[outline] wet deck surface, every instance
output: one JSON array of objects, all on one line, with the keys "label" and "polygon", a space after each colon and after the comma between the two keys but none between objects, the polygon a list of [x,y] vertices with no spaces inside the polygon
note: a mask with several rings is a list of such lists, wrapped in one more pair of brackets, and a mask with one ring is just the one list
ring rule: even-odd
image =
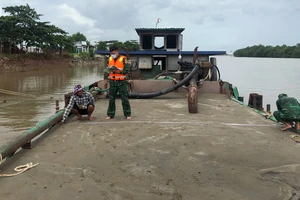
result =
[{"label": "wet deck surface", "polygon": [[300,186],[300,163],[299,159],[300,145],[291,140],[289,136],[293,132],[281,132],[275,122],[266,119],[248,108],[229,100],[227,96],[216,94],[199,94],[199,114],[188,114],[186,95],[173,93],[177,98],[171,100],[162,98],[146,100],[130,100],[132,108],[132,121],[126,121],[123,116],[120,100],[117,100],[117,117],[109,121],[105,121],[108,100],[101,99],[96,102],[95,121],[91,122],[85,119],[78,122],[71,122],[53,129],[49,133],[39,140],[33,149],[24,151],[16,155],[1,166],[1,173],[12,173],[15,167],[29,162],[40,163],[38,166],[18,176],[0,179],[0,191],[1,199],[13,200],[18,199],[64,199],[68,200],[79,199],[105,199],[169,200],[230,199],[277,200],[290,199],[293,195],[296,200]]}]

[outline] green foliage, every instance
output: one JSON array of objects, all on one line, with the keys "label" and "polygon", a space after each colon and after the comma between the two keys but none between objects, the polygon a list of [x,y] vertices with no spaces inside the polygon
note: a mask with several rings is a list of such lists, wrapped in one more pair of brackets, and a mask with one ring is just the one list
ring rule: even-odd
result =
[{"label": "green foliage", "polygon": [[71,38],[73,41],[74,42],[83,41],[87,41],[87,39],[82,33],[78,32],[74,34],[72,34]]},{"label": "green foliage", "polygon": [[89,52],[82,52],[78,54],[79,58],[85,59],[89,59],[90,57],[90,56]]},{"label": "green foliage", "polygon": [[280,58],[300,58],[300,45],[299,43],[294,46],[289,46],[285,45],[279,46],[269,46],[257,45],[237,50],[234,52],[234,56],[239,57],[261,57]]},{"label": "green foliage", "polygon": [[108,45],[106,41],[99,41],[96,46],[97,49],[100,50],[108,50]]},{"label": "green foliage", "polygon": [[124,47],[124,51],[126,48],[130,51],[134,51],[139,50],[139,43],[135,40],[127,40],[129,41],[126,41],[123,43]]},{"label": "green foliage", "polygon": [[[53,25],[48,22],[41,22],[40,19],[41,14],[39,14],[32,8],[27,4],[26,5],[16,6],[10,6],[2,8],[8,15],[0,17],[0,41],[4,44],[8,44],[14,46],[18,44],[24,44],[28,47],[29,46],[35,46],[41,48],[45,52],[60,52],[64,49],[70,52],[74,51],[74,46],[72,38],[73,37],[67,36],[67,32]],[[82,34],[78,33],[73,36],[76,37],[82,37],[82,36],[86,39]]]},{"label": "green foliage", "polygon": [[89,50],[89,54],[90,58],[94,59],[95,56],[95,52],[93,50]]},{"label": "green foliage", "polygon": [[78,58],[82,60],[87,60],[94,59],[95,54],[94,51],[91,50],[88,52],[72,53],[70,55],[74,58]]},{"label": "green foliage", "polygon": [[115,45],[119,48],[120,51],[126,51],[127,48],[128,50],[129,51],[135,51],[139,49],[139,43],[135,40],[129,40],[124,42],[124,43],[120,41],[116,40],[110,40],[108,41],[99,41],[96,46],[97,49],[100,50],[108,50],[110,46]]}]

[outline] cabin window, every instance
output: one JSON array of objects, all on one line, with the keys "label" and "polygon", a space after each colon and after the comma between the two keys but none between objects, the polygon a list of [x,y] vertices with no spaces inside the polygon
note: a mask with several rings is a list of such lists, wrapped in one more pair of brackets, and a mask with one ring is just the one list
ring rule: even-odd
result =
[{"label": "cabin window", "polygon": [[164,37],[162,36],[156,36],[154,39],[154,43],[155,49],[164,49]]},{"label": "cabin window", "polygon": [[152,49],[152,35],[143,35],[142,38],[142,49]]},{"label": "cabin window", "polygon": [[167,49],[176,49],[177,47],[177,36],[175,35],[167,35]]}]

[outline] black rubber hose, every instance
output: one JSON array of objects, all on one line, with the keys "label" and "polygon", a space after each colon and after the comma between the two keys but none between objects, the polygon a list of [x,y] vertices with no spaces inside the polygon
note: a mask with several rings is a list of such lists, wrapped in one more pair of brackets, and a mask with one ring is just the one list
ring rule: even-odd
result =
[{"label": "black rubber hose", "polygon": [[175,74],[175,72],[164,72],[160,74],[159,74],[155,77],[153,78],[155,79],[159,78],[157,77],[168,75]]},{"label": "black rubber hose", "polygon": [[221,79],[221,77],[219,69],[216,65],[213,65],[217,70],[218,71],[219,79],[218,81],[222,80]]},{"label": "black rubber hose", "polygon": [[169,87],[157,92],[147,93],[142,93],[130,92],[129,95],[130,98],[151,98],[159,96],[164,95],[177,89],[182,86],[186,83],[197,73],[200,68],[200,66],[199,65],[195,65],[193,69],[184,79],[173,86]]},{"label": "black rubber hose", "polygon": [[164,72],[160,74],[158,74],[158,75],[153,78],[155,79],[159,78],[158,77],[167,75],[178,74],[189,73],[192,71],[181,71],[181,73],[175,72]]},{"label": "black rubber hose", "polygon": [[[218,79],[215,81],[220,81],[221,80],[220,73],[220,72],[217,66],[216,65],[212,65],[212,69],[214,66],[214,69],[215,67],[218,73]],[[211,77],[214,77],[214,70],[212,70],[212,74]],[[211,81],[211,80],[210,79],[210,81]]]}]

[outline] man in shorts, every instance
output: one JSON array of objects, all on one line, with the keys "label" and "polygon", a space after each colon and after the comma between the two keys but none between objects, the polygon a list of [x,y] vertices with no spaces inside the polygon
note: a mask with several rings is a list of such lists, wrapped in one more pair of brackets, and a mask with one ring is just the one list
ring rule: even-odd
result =
[{"label": "man in shorts", "polygon": [[65,110],[64,114],[63,115],[62,123],[64,123],[67,117],[69,116],[70,112],[71,112],[76,115],[76,118],[74,118],[74,121],[82,119],[82,115],[87,115],[87,118],[90,120],[95,120],[91,116],[93,112],[95,107],[94,104],[94,99],[92,95],[88,92],[85,92],[81,85],[76,85],[78,86],[75,86],[73,94],[74,94],[71,98],[69,103]]}]

